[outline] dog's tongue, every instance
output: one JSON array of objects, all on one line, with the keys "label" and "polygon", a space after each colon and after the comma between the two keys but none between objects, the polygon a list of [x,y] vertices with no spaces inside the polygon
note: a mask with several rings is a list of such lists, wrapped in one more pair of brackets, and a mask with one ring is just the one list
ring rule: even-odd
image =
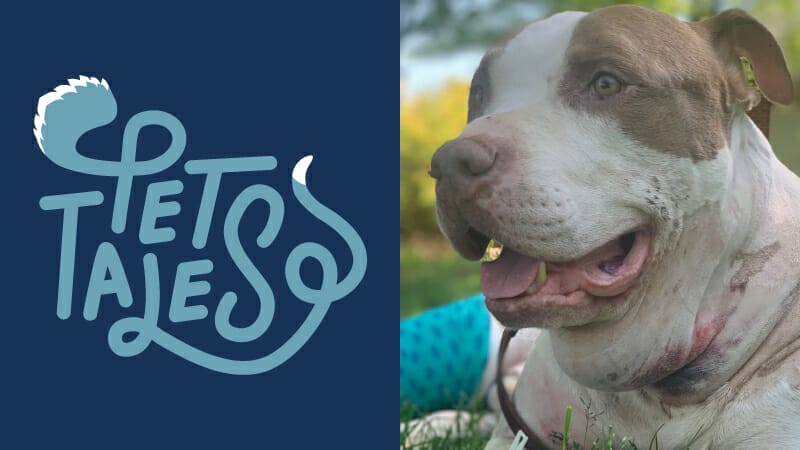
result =
[{"label": "dog's tongue", "polygon": [[481,289],[486,297],[495,299],[516,297],[523,293],[536,279],[539,261],[516,252],[507,247],[502,252],[499,258],[493,262],[481,264]]},{"label": "dog's tongue", "polygon": [[[535,295],[566,295],[577,290],[583,290],[594,296],[615,296],[628,289],[641,271],[648,252],[650,238],[648,233],[638,233],[629,252],[623,247],[618,239],[610,242],[575,261],[567,263],[547,263],[547,273],[546,282],[541,286],[536,286]],[[494,300],[509,299],[520,296],[535,282],[540,261],[514,251],[506,246],[498,259],[492,262],[486,262],[481,265],[481,287],[486,297]]]}]

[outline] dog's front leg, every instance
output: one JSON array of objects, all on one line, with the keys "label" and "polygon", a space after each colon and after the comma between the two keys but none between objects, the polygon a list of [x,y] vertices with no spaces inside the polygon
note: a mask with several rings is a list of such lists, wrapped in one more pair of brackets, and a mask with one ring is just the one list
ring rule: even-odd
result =
[{"label": "dog's front leg", "polygon": [[509,450],[514,440],[502,437],[494,437],[486,444],[485,450]]},{"label": "dog's front leg", "polygon": [[509,450],[514,440],[514,435],[503,416],[501,415],[499,420],[492,433],[491,439],[489,441],[486,445],[484,450]]}]

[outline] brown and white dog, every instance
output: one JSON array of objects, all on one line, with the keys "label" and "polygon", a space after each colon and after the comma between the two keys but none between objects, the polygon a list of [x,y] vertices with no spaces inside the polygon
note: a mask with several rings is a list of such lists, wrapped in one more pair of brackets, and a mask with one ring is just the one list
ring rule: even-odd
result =
[{"label": "brown and white dog", "polygon": [[[739,57],[747,57],[764,98],[786,105],[793,99],[792,83],[779,47],[767,29],[741,10],[729,10],[702,22],[686,23],[666,14],[634,6],[615,6],[588,13],[564,12],[529,25],[502,46],[488,51],[474,76],[469,101],[469,123],[459,137],[443,145],[432,158],[431,173],[437,180],[437,215],[441,229],[456,250],[467,259],[479,259],[491,237],[505,244],[499,260],[482,265],[482,287],[491,313],[507,328],[542,328],[512,397],[520,417],[544,441],[563,428],[565,406],[589,403],[600,413],[593,421],[574,413],[570,438],[583,443],[585,428],[596,431],[612,425],[616,434],[647,444],[656,433],[661,448],[800,448],[800,180],[776,159],[767,140],[745,113],[759,102],[760,94],[748,85]],[[514,436],[502,419],[487,448],[507,450]],[[536,279],[543,263],[548,277]]]}]

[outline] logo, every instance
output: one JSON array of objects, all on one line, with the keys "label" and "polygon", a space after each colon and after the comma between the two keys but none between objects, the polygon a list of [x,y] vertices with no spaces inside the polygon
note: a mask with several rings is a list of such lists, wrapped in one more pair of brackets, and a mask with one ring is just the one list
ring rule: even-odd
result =
[{"label": "logo", "polygon": [[[147,252],[142,259],[145,277],[145,299],[134,299],[120,255],[112,242],[104,240],[96,249],[83,305],[83,318],[88,321],[96,320],[102,296],[113,293],[122,308],[130,307],[136,301],[144,301],[143,317],[120,317],[108,330],[108,344],[113,353],[122,357],[138,356],[153,343],[195,364],[222,373],[242,375],[263,373],[281,365],[303,347],[323,320],[332,304],[350,294],[362,282],[367,266],[366,248],[357,231],[342,217],[318,201],[308,189],[306,175],[313,158],[307,155],[296,163],[291,174],[292,193],[302,207],[337,233],[348,246],[354,264],[340,281],[335,256],[318,242],[303,242],[292,250],[285,261],[284,273],[289,289],[296,298],[313,306],[297,330],[281,345],[269,354],[253,360],[238,360],[208,353],[170,334],[157,325],[162,314],[157,252]],[[106,80],[81,76],[40,97],[33,131],[40,149],[48,159],[62,168],[85,175],[115,178],[116,184],[113,198],[108,201],[101,191],[61,193],[40,197],[41,210],[62,212],[62,229],[56,310],[59,319],[69,319],[72,314],[78,228],[81,209],[110,204],[112,208],[109,235],[125,233],[134,177],[152,176],[172,167],[184,153],[187,132],[178,118],[164,111],[152,110],[133,114],[124,127],[119,160],[94,159],[78,153],[77,142],[84,134],[113,122],[117,115],[117,102]],[[213,317],[214,329],[224,340],[246,344],[260,337],[269,329],[274,318],[276,299],[270,284],[247,255],[238,232],[240,221],[251,203],[262,201],[269,205],[269,217],[255,243],[262,249],[269,247],[278,237],[284,218],[284,201],[280,193],[269,185],[253,184],[242,190],[224,215],[223,240],[231,260],[258,295],[260,311],[251,324],[243,327],[232,325],[230,318],[237,301],[236,292],[226,292],[219,300]],[[188,160],[183,167],[188,177],[203,177],[204,184],[192,236],[192,246],[199,251],[206,247],[223,174],[275,170],[278,161],[272,156]],[[174,324],[205,319],[210,315],[206,305],[187,305],[188,298],[210,294],[210,282],[191,278],[212,275],[215,262],[210,259],[195,259],[181,262],[177,266],[167,317]],[[146,188],[138,235],[139,242],[145,246],[173,242],[177,232],[171,227],[157,227],[156,219],[178,215],[182,207],[178,201],[162,201],[162,197],[183,193],[182,180],[150,182]],[[148,160],[136,160],[139,133],[146,126],[163,127],[171,137],[171,144],[161,155]],[[300,277],[300,266],[308,258],[315,259],[323,270],[320,288],[309,287]]]}]

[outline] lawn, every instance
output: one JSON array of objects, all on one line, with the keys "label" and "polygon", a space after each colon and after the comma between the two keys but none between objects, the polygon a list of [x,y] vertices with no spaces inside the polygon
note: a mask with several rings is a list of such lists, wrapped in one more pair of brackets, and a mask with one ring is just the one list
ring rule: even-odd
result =
[{"label": "lawn", "polygon": [[[468,296],[479,291],[479,263],[464,260],[452,251],[443,238],[428,238],[421,242],[400,244],[400,317],[405,318],[450,301]],[[432,439],[422,445],[412,446],[405,443],[408,430],[400,435],[400,450],[482,450],[490,437],[477,429],[476,415],[471,415],[473,419],[467,420],[462,424],[464,432],[462,436],[450,436]],[[401,422],[406,423],[418,414],[408,408],[401,408]],[[480,407],[474,411],[480,414]]]},{"label": "lawn", "polygon": [[479,263],[464,260],[447,247],[443,239],[430,239],[424,244],[400,245],[400,317],[404,318],[450,301],[468,296],[479,292],[480,282]]}]

